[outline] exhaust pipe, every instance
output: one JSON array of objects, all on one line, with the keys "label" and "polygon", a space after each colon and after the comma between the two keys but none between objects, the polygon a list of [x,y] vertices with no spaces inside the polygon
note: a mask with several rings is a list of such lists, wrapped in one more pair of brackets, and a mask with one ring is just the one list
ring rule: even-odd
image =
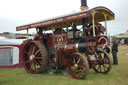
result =
[{"label": "exhaust pipe", "polygon": [[[85,38],[86,37],[86,33],[85,28],[87,26],[88,22],[88,18],[84,18],[82,19],[83,31],[83,37]],[[87,10],[88,8],[87,4],[87,0],[81,0],[81,8],[80,6],[81,12],[83,10]]]}]

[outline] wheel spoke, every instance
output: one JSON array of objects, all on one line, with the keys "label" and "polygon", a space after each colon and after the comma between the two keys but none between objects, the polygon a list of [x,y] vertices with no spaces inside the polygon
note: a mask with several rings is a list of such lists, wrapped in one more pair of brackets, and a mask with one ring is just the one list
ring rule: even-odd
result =
[{"label": "wheel spoke", "polygon": [[31,69],[33,71],[34,71],[33,64],[32,62]]},{"label": "wheel spoke", "polygon": [[100,70],[101,73],[102,71],[101,64],[100,66],[99,64]]},{"label": "wheel spoke", "polygon": [[103,67],[107,69],[109,68],[103,64]]},{"label": "wheel spoke", "polygon": [[41,66],[42,64],[42,63],[39,59],[38,62]]},{"label": "wheel spoke", "polygon": [[25,52],[23,53],[28,55],[30,53],[27,52]]},{"label": "wheel spoke", "polygon": [[40,49],[38,49],[34,55],[36,56],[40,51]]},{"label": "wheel spoke", "polygon": [[79,63],[81,59],[79,57],[79,61],[78,59],[77,64]]},{"label": "wheel spoke", "polygon": [[85,73],[86,72],[86,68],[81,68],[81,70]]},{"label": "wheel spoke", "polygon": [[77,63],[75,62],[75,58],[73,58],[73,64]]},{"label": "wheel spoke", "polygon": [[41,59],[42,59],[42,57],[35,57],[35,59],[38,59],[36,60]]},{"label": "wheel spoke", "polygon": [[41,65],[37,62],[35,62],[37,66],[37,71],[39,69]]},{"label": "wheel spoke", "polygon": [[30,60],[29,60],[24,63],[30,63],[32,61]]},{"label": "wheel spoke", "polygon": [[105,70],[106,72],[104,65],[103,63],[104,72]]},{"label": "wheel spoke", "polygon": [[33,46],[32,53],[33,55],[35,51],[35,47],[37,46]]},{"label": "wheel spoke", "polygon": [[28,48],[31,44],[32,43],[27,43]]},{"label": "wheel spoke", "polygon": [[35,60],[34,67],[36,72],[38,69],[37,68],[38,64],[36,62]]},{"label": "wheel spoke", "polygon": [[86,66],[83,64],[78,64],[78,67],[83,68]]},{"label": "wheel spoke", "polygon": [[32,55],[32,46],[33,46],[32,44],[29,50],[29,56]]},{"label": "wheel spoke", "polygon": [[85,76],[84,72],[85,74],[86,71],[82,68],[78,70],[78,73],[79,77]]},{"label": "wheel spoke", "polygon": [[99,64],[97,70],[101,69],[100,68],[100,65]]}]

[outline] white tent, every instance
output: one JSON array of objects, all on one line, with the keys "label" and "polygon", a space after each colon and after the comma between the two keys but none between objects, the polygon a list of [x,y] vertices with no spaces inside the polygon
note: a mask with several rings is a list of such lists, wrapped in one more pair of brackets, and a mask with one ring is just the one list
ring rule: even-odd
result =
[{"label": "white tent", "polygon": [[14,67],[21,66],[21,61],[22,63],[21,59],[21,55],[23,46],[22,43],[24,39],[0,39],[0,68],[8,68],[12,67],[13,68]]}]

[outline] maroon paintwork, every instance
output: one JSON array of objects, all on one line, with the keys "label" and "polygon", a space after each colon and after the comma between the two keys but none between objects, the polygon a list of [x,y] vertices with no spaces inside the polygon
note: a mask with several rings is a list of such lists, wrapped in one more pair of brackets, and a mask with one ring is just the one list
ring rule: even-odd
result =
[{"label": "maroon paintwork", "polygon": [[[110,71],[111,67],[111,63],[105,61],[109,60],[109,56],[107,55],[106,54],[103,60],[102,57],[105,53],[104,51],[99,51],[97,54],[97,49],[98,45],[103,44],[108,41],[105,39],[108,37],[101,35],[104,34],[104,28],[101,24],[97,23],[105,20],[104,12],[107,16],[107,21],[110,20],[114,19],[114,13],[108,9],[104,7],[97,7],[92,9],[91,9],[63,16],[34,23],[22,26],[17,27],[16,30],[18,31],[23,30],[27,30],[32,28],[36,28],[37,30],[37,34],[33,39],[25,41],[25,45],[23,51],[23,59],[25,70],[30,73],[35,74],[36,74],[44,70],[48,64],[51,68],[61,68],[68,67],[68,70],[70,74],[73,78],[80,79],[84,79],[87,75],[89,67],[90,65],[90,68],[94,68],[95,71],[101,73],[107,73]],[[99,68],[101,67],[95,68],[96,65],[99,66],[102,64],[103,66],[107,63],[109,67],[103,72],[99,72]],[[83,19],[84,19],[88,17],[88,21],[85,26],[85,24],[83,24]],[[83,25],[82,30],[76,28],[80,25]],[[95,25],[92,25],[92,21],[95,19],[96,20]],[[47,32],[52,29],[52,33],[45,33],[45,31]],[[93,18],[92,19],[92,14],[96,13],[94,12],[97,12]],[[95,28],[95,37],[93,33],[93,32]],[[103,52],[103,55],[99,54]],[[93,30],[93,26],[95,26],[94,28]],[[71,29],[68,28],[71,27]]]}]

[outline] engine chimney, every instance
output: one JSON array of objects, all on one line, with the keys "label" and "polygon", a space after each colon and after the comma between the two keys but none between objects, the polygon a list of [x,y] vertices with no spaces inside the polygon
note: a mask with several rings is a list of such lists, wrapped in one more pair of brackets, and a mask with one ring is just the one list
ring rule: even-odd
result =
[{"label": "engine chimney", "polygon": [[[87,17],[82,19],[83,31],[83,37],[86,37],[86,33],[85,28],[87,26],[88,22],[88,18]],[[81,0],[81,8],[80,6],[81,12],[83,10],[87,10],[88,8],[87,4],[87,0]]]},{"label": "engine chimney", "polygon": [[88,8],[87,4],[87,0],[81,0],[81,5],[80,9],[83,10],[87,10]]}]

